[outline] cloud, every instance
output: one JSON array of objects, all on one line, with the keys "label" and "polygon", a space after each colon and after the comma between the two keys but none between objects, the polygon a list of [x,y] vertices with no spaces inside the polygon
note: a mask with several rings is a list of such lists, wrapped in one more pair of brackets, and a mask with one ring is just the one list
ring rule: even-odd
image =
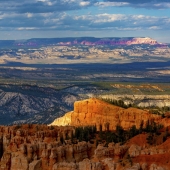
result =
[{"label": "cloud", "polygon": [[[105,1],[89,0],[28,0],[0,0],[1,4],[0,9],[0,31],[9,31],[13,30],[20,31],[28,30],[26,31],[47,31],[45,30],[52,31],[85,31],[116,30],[123,31],[146,30],[169,30],[170,26],[170,17],[161,17],[141,15],[128,15],[120,14],[100,13],[98,12],[102,12],[97,7],[104,7],[106,8],[110,6],[115,7],[124,7],[128,6],[160,9],[161,8],[169,8],[168,4],[170,3],[168,0],[166,2],[165,0],[161,1],[157,0],[149,2],[145,0],[141,1],[125,0],[109,0]],[[87,13],[83,15],[86,9],[92,6],[98,10],[97,12],[87,10]],[[84,9],[82,13],[81,12],[82,9]],[[73,13],[74,9],[76,11]]]},{"label": "cloud", "polygon": [[32,27],[18,27],[20,28],[17,28],[15,29],[20,31],[23,30],[38,30],[40,28]]},{"label": "cloud", "polygon": [[33,17],[33,14],[31,13],[27,13],[27,17],[29,18]]},{"label": "cloud", "polygon": [[118,7],[127,6],[130,4],[126,2],[97,2],[93,5],[101,7]]},{"label": "cloud", "polygon": [[93,4],[95,0],[89,0],[91,1],[85,0],[28,0],[30,1],[25,0],[19,1],[21,0],[0,0],[1,3],[0,7],[0,11],[7,12],[24,13],[40,13],[57,12],[73,10],[76,10],[88,7],[88,6],[93,5]]},{"label": "cloud", "polygon": [[168,17],[160,17],[141,15],[133,15],[115,14],[111,14],[105,13],[93,15],[73,15],[62,12],[63,13],[59,13],[39,14],[31,14],[27,13],[23,15],[21,14],[15,14],[15,18],[12,14],[6,15],[0,15],[0,23],[1,27],[0,30],[17,30],[19,31],[28,30],[32,31],[37,30],[53,30],[64,31],[62,30],[71,31],[82,31],[113,30],[125,31],[142,30],[169,30],[170,24],[170,18]]},{"label": "cloud", "polygon": [[92,6],[99,7],[107,8],[108,7],[133,7],[135,8],[162,9],[170,8],[170,0],[150,0],[152,1],[144,0],[28,0],[0,0],[1,5],[0,6],[0,10],[1,12],[10,13],[26,13],[30,14],[37,13],[44,13],[59,12],[63,12],[77,10],[85,9]]},{"label": "cloud", "polygon": [[[85,28],[88,30],[98,30],[102,29],[109,30],[111,29],[116,30],[139,30],[155,29],[155,30],[159,28],[161,30],[168,30],[170,25],[170,18],[166,17],[144,16],[146,15],[129,15],[117,14],[113,14],[103,13],[105,14],[89,15],[85,15],[77,16],[73,18],[68,19],[75,24],[74,25],[78,26],[79,25],[84,26],[81,28]],[[65,17],[64,21],[66,19]],[[80,29],[79,26],[78,29]]]},{"label": "cloud", "polygon": [[152,26],[148,28],[152,30],[158,30],[162,28],[159,26]]},{"label": "cloud", "polygon": [[170,0],[153,0],[149,1],[147,0],[104,0],[106,1],[96,3],[96,5],[103,7],[106,7],[110,5],[111,6],[120,6],[118,7],[128,6],[136,8],[140,8],[157,9],[163,9],[170,8]]},{"label": "cloud", "polygon": [[81,3],[80,1],[80,6],[86,6],[90,5],[90,2],[88,1],[82,1]]}]

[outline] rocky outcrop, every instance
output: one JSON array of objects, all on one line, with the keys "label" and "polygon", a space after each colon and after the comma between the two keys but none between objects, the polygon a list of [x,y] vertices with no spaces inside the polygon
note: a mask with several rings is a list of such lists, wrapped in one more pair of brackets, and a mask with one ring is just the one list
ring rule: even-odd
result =
[{"label": "rocky outcrop", "polygon": [[57,163],[53,166],[52,170],[103,170],[104,167],[102,163],[98,162],[94,162],[88,159],[84,159],[84,160],[78,163],[70,162],[72,163],[65,162]]},{"label": "rocky outcrop", "polygon": [[[128,149],[128,145],[123,145],[112,143],[108,144],[108,147],[104,146],[100,143],[93,153],[91,148],[94,148],[96,144],[92,144],[84,141],[80,142],[72,143],[71,140],[66,140],[66,136],[70,136],[71,139],[74,132],[74,127],[51,127],[44,125],[32,125],[28,124],[30,125],[12,126],[4,127],[6,126],[0,126],[0,131],[1,139],[4,139],[0,146],[4,149],[1,152],[0,169],[5,170],[113,170],[121,166],[117,161],[121,160]],[[116,161],[113,159],[116,158]]]},{"label": "rocky outcrop", "polygon": [[144,38],[134,38],[130,41],[129,41],[126,43],[131,45],[132,44],[151,44],[152,45],[157,44],[159,43],[155,40],[151,38],[147,37],[142,37]]},{"label": "rocky outcrop", "polygon": [[64,115],[64,116],[54,120],[54,122],[50,125],[64,126],[71,125],[71,117],[73,112],[69,112]]},{"label": "rocky outcrop", "polygon": [[90,159],[85,159],[81,162],[79,162],[79,170],[103,170],[104,167],[103,167],[102,163],[98,162],[94,162],[89,160]]},{"label": "rocky outcrop", "polygon": [[166,169],[160,166],[158,166],[155,164],[151,164],[150,169],[148,170],[164,170]]},{"label": "rocky outcrop", "polygon": [[129,147],[125,145],[120,145],[120,143],[114,144],[116,143],[109,143],[108,147],[104,147],[103,145],[98,145],[94,153],[94,157],[100,160],[101,159],[111,157],[118,158],[120,159],[124,157],[124,155],[128,149]]},{"label": "rocky outcrop", "polygon": [[[154,115],[142,110],[133,108],[126,109],[116,106],[111,105],[100,100],[93,98],[92,99],[75,102],[74,107],[74,111],[68,113],[65,119],[60,118],[56,122],[65,124],[68,126],[53,126],[30,124],[10,126],[0,126],[0,170],[78,170],[168,170],[170,167],[170,163],[169,159],[170,155],[170,138],[167,137],[170,133],[170,120],[167,118],[162,119],[160,116]],[[107,142],[100,137],[100,131],[94,134],[86,141],[80,141],[76,137],[77,129],[86,129],[74,127],[79,126],[96,125],[99,130],[105,130],[104,134],[108,133],[108,131],[112,130],[113,135],[118,136],[114,131],[116,125],[121,125],[125,130],[134,125],[139,127],[142,119],[145,125],[148,119],[159,123],[163,123],[167,127],[160,130],[152,136],[155,142],[151,145],[148,141],[150,134],[146,134],[145,129],[142,134],[137,135],[124,143]],[[127,133],[124,131],[125,136],[129,134]],[[83,134],[81,130],[79,134]],[[156,139],[160,139],[157,142]]]},{"label": "rocky outcrop", "polygon": [[[131,139],[125,144],[115,143],[108,143],[106,146],[106,143],[101,141],[98,145],[94,142],[77,141],[73,140],[73,136],[75,132],[75,127],[70,126],[60,127],[56,126],[36,125],[24,125],[10,126],[6,127],[4,126],[0,126],[0,137],[1,141],[0,146],[0,170],[168,170],[170,167],[169,156],[170,158],[170,137],[165,142],[155,146],[151,146],[147,144],[145,140],[146,134],[142,134],[138,135]],[[98,135],[96,133],[96,141]],[[169,129],[165,130],[169,132]],[[72,140],[67,139],[68,137]]]},{"label": "rocky outcrop", "polygon": [[2,156],[0,163],[0,169],[4,169],[6,170],[10,169],[25,170],[43,170],[61,169],[63,166],[66,169],[73,169],[78,166],[76,164],[74,167],[73,163],[76,162],[78,163],[89,157],[89,152],[91,149],[91,144],[86,142],[78,142],[73,144],[67,140],[65,142],[66,136],[71,136],[74,132],[74,127],[54,127],[52,128],[45,125],[20,125],[22,126],[0,127],[1,138],[4,139],[0,146],[4,149],[0,151]]},{"label": "rocky outcrop", "polygon": [[66,126],[64,125],[79,126],[96,125],[98,131],[101,127],[102,129],[103,130],[115,130],[117,125],[121,125],[124,129],[128,129],[134,125],[135,125],[138,129],[143,119],[144,125],[145,125],[148,120],[152,120],[156,122],[160,121],[161,120],[161,116],[150,114],[149,112],[135,108],[130,108],[126,109],[116,106],[107,103],[95,98],[91,98],[91,99],[80,101],[76,101],[74,104],[74,111],[64,114],[66,115],[56,120],[50,125],[61,125]]}]

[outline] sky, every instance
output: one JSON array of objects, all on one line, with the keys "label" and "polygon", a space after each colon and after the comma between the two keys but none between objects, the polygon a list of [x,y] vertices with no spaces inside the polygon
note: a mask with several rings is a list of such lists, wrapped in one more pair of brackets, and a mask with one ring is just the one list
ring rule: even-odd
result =
[{"label": "sky", "polygon": [[170,43],[170,0],[96,0],[0,0],[0,39],[5,40],[14,39],[45,38],[70,37],[80,37],[84,36],[93,37],[148,37],[156,39],[159,42]]}]

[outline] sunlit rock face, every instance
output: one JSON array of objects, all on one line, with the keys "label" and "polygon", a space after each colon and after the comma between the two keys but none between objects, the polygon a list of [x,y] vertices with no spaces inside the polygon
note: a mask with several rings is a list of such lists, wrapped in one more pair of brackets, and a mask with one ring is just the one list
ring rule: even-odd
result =
[{"label": "sunlit rock face", "polygon": [[67,113],[62,117],[55,119],[53,123],[49,125],[65,126],[70,125],[71,125],[71,120],[72,112],[69,112]]},{"label": "sunlit rock face", "polygon": [[151,45],[155,44],[159,44],[158,43],[157,41],[153,39],[148,37],[143,37],[145,38],[134,38],[130,41],[126,43],[133,44],[153,44]]},{"label": "sunlit rock face", "polygon": [[91,98],[91,99],[80,101],[76,101],[74,104],[74,111],[67,113],[62,117],[55,120],[51,125],[60,125],[64,126],[68,125],[75,126],[79,126],[96,125],[98,131],[101,127],[104,130],[115,130],[117,125],[121,125],[124,129],[128,129],[134,125],[135,125],[138,129],[142,121],[143,121],[145,125],[147,121],[153,119],[151,120],[157,121],[155,122],[161,121],[161,116],[156,115],[148,113],[149,112],[140,109],[134,108],[130,108],[126,109],[116,106],[107,103],[102,101],[95,98]]}]

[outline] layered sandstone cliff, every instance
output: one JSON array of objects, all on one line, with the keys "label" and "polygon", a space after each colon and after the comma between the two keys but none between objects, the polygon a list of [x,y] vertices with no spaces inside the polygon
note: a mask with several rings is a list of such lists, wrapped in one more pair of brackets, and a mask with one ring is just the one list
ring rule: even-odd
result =
[{"label": "layered sandstone cliff", "polygon": [[[124,129],[128,129],[134,125],[135,125],[138,129],[142,121],[143,121],[145,125],[148,120],[152,120],[156,122],[158,122],[162,120],[161,116],[155,115],[156,114],[151,114],[147,111],[135,108],[130,108],[126,109],[116,106],[107,103],[95,98],[85,100],[81,101],[76,101],[74,104],[74,111],[67,113],[62,117],[55,120],[51,125],[56,125],[63,126],[68,125],[75,126],[79,126],[96,125],[98,131],[102,126],[103,131],[109,128],[109,130],[115,130],[117,125],[121,125]],[[168,119],[167,121],[167,125],[170,123]]]}]

